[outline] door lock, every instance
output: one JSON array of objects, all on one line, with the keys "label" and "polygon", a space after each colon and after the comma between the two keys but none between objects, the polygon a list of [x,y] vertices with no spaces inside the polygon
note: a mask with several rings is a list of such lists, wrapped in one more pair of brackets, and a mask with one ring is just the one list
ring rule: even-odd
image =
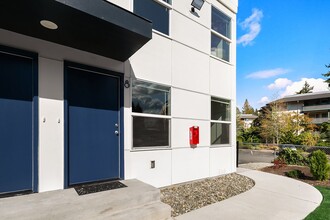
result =
[{"label": "door lock", "polygon": [[115,133],[117,135],[120,133],[116,130]]}]

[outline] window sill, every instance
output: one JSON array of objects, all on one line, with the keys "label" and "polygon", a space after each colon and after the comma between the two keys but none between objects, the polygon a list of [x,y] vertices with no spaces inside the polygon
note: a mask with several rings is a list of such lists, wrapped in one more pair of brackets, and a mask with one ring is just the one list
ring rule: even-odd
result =
[{"label": "window sill", "polygon": [[172,148],[167,146],[168,147],[136,147],[131,149],[130,152],[134,152],[147,151],[153,151],[168,150],[172,150]]},{"label": "window sill", "polygon": [[228,144],[222,144],[218,145],[211,145],[210,148],[226,148],[224,147],[228,148],[226,147],[232,147],[232,145]]},{"label": "window sill", "polygon": [[152,31],[153,33],[166,38],[170,40],[172,40],[172,38],[170,36],[158,31],[154,29],[152,29]]}]

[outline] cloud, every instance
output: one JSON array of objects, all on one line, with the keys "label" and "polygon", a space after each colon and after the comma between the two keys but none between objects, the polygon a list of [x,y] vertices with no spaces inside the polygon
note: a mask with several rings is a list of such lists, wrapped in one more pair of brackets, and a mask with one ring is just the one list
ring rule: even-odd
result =
[{"label": "cloud", "polygon": [[266,96],[262,97],[258,102],[258,104],[259,104],[263,106],[270,102],[270,99]]},{"label": "cloud", "polygon": [[292,84],[292,81],[286,78],[279,78],[275,80],[274,83],[271,84],[266,87],[271,90],[277,89],[281,89],[287,87],[287,86]]},{"label": "cloud", "polygon": [[280,75],[285,74],[291,71],[292,70],[280,68],[277,68],[275,69],[266,70],[254,72],[246,76],[246,78],[248,78],[263,79],[268,78]]},{"label": "cloud", "polygon": [[242,22],[241,21],[240,25],[243,30],[248,30],[248,33],[247,33],[243,35],[237,40],[237,44],[241,44],[244,46],[246,46],[252,44],[253,40],[257,37],[261,30],[261,27],[260,22],[263,16],[263,12],[261,10],[257,9],[252,9],[252,15],[251,15]]},{"label": "cloud", "polygon": [[301,78],[301,80],[299,81],[293,82],[292,84],[287,86],[284,91],[280,94],[280,97],[289,96],[287,95],[292,95],[296,94],[296,92],[300,91],[304,85],[305,81],[307,81],[307,82],[311,87],[314,86],[313,91],[314,92],[329,91],[328,87],[328,83],[325,83],[323,78]]}]

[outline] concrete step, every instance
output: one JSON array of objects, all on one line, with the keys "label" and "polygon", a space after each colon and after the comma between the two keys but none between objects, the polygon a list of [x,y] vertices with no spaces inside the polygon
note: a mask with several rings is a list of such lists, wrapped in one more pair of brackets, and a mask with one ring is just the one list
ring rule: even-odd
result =
[{"label": "concrete step", "polygon": [[109,216],[104,216],[105,218],[103,219],[122,220],[132,219],[137,220],[167,220],[171,219],[171,208],[170,206],[159,201],[160,202],[156,202],[149,204],[147,204],[133,208],[121,211],[113,214]]},{"label": "concrete step", "polygon": [[[151,213],[155,213],[157,209],[148,205],[151,204],[160,202],[160,190],[154,187],[137,180],[123,180],[122,183],[128,187],[95,193],[80,196],[72,189],[60,190],[42,193],[0,199],[0,207],[1,219],[50,219],[80,219],[78,220],[99,218],[100,219],[105,216],[126,210],[129,213],[128,209],[136,209],[136,207],[146,206],[146,210],[152,210]],[[157,207],[162,205],[157,204]],[[163,210],[164,207],[158,210]]]}]

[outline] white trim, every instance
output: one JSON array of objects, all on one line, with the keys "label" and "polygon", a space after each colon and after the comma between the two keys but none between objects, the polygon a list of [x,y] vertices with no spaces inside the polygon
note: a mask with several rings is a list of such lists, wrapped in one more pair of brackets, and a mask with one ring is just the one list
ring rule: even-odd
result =
[{"label": "white trim", "polygon": [[171,116],[169,115],[164,115],[154,114],[144,113],[140,113],[132,112],[131,115],[134,116],[141,117],[156,118],[162,118],[171,119]]},{"label": "white trim", "polygon": [[173,6],[172,8],[172,5],[164,1],[160,0],[152,0],[167,8],[171,10],[172,10]]},{"label": "white trim", "polygon": [[232,40],[223,35],[212,29],[209,29],[212,31],[210,32],[217,36],[221,38],[231,44],[232,42]]},{"label": "white trim", "polygon": [[232,124],[232,122],[230,121],[226,121],[214,120],[210,120],[211,123],[215,123],[224,124]]}]

